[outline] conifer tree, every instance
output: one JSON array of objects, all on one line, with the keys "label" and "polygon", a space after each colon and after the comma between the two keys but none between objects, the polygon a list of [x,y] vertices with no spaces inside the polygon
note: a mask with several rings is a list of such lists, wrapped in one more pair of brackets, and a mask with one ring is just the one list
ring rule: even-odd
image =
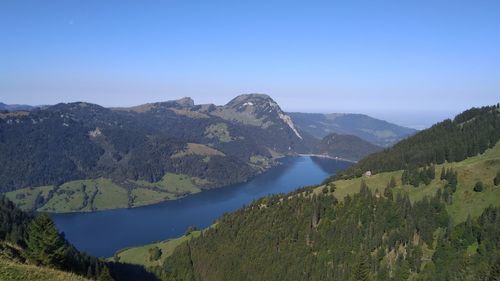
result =
[{"label": "conifer tree", "polygon": [[497,172],[496,177],[495,177],[493,182],[495,186],[496,186],[500,185],[500,172]]},{"label": "conifer tree", "polygon": [[70,249],[63,238],[58,232],[53,221],[51,219],[47,214],[42,214],[32,220],[28,227],[26,243],[27,247],[26,254],[25,253],[27,259],[34,263],[42,265],[58,267],[62,267],[65,263],[67,261]]},{"label": "conifer tree", "polygon": [[392,176],[388,185],[389,188],[395,188],[397,185],[396,181],[394,177],[395,176]]},{"label": "conifer tree", "polygon": [[371,280],[370,275],[370,271],[368,263],[365,256],[361,256],[353,274],[353,281],[366,281]]},{"label": "conifer tree", "polygon": [[101,272],[97,280],[98,281],[114,281],[114,280],[111,275],[109,269],[106,267],[104,267],[101,271]]},{"label": "conifer tree", "polygon": [[446,178],[446,172],[444,166],[443,166],[441,171],[440,180],[445,180]]}]

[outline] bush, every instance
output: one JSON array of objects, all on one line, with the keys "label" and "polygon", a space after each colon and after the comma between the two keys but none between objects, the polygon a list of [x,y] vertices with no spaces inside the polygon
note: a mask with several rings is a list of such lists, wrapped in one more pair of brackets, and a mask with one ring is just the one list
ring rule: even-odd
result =
[{"label": "bush", "polygon": [[197,227],[195,226],[189,226],[186,231],[185,234],[187,236],[191,234],[192,232],[197,230]]},{"label": "bush", "polygon": [[500,185],[500,172],[497,172],[496,177],[494,179],[494,185],[496,186]]},{"label": "bush", "polygon": [[149,257],[150,261],[155,261],[159,260],[162,254],[162,252],[158,247],[154,247],[149,249]]},{"label": "bush", "polygon": [[480,181],[478,181],[475,185],[473,189],[476,192],[482,192],[484,187],[482,182]]}]

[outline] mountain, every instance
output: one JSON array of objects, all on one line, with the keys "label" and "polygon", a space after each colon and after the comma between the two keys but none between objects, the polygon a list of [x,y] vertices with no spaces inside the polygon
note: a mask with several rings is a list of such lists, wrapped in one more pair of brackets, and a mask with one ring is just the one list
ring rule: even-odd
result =
[{"label": "mountain", "polygon": [[[166,258],[162,266],[158,268],[165,280],[426,280],[497,280],[500,270],[498,235],[500,231],[500,145],[497,130],[499,123],[497,107],[485,107],[464,112],[451,121],[436,125],[440,129],[430,128],[397,144],[391,149],[381,152],[377,163],[385,169],[377,173],[338,179],[331,179],[320,186],[303,188],[289,194],[263,198],[237,211],[225,215],[199,236],[181,244]],[[437,151],[431,144],[442,143],[450,146],[451,151],[460,146],[474,143],[481,144],[485,134],[488,141],[478,146],[473,155],[442,162],[419,162],[419,157],[433,154]],[[420,179],[418,184],[407,183],[408,171],[392,166],[392,154],[400,153],[399,146],[411,148],[410,144],[418,146],[409,153],[416,156],[407,163],[415,166],[416,176]],[[457,143],[446,143],[453,139]],[[364,165],[364,159],[358,165]]]},{"label": "mountain", "polygon": [[[345,140],[349,137],[336,136],[336,140],[326,139],[323,143],[305,130],[270,97],[262,94],[244,94],[236,97],[225,105],[197,104],[190,98],[146,104],[124,108],[108,108],[85,102],[62,103],[51,106],[32,108],[28,111],[0,111],[0,192],[7,192],[8,197],[24,209],[51,212],[93,211],[106,209],[135,207],[178,198],[207,189],[245,181],[279,163],[277,159],[284,156],[320,152],[347,159],[357,159],[375,149],[360,141]],[[360,130],[381,132],[367,123]]]},{"label": "mountain", "polygon": [[[206,105],[195,105],[193,99],[185,98],[179,100],[147,104],[128,108],[105,108],[98,105],[82,102],[55,105],[30,111],[0,113],[0,191],[22,190],[7,195],[26,209],[37,209],[45,211],[89,211],[111,208],[139,206],[177,198],[208,188],[244,181],[276,164],[278,157],[308,151],[307,142],[291,120],[269,96],[252,94],[239,96],[224,106]],[[109,205],[100,204],[105,198],[112,198],[113,204]],[[63,204],[69,200],[75,204]]]},{"label": "mountain", "polygon": [[0,111],[28,111],[33,109],[34,108],[36,107],[28,105],[10,104],[7,104],[0,102]]},{"label": "mountain", "polygon": [[332,133],[347,135],[353,135],[378,146],[387,147],[392,145],[402,139],[415,134],[417,130],[400,126],[381,120],[377,119],[361,114],[346,114],[336,113],[330,114],[308,113],[296,113],[288,113],[297,126],[303,131],[308,133],[316,138],[321,139]]},{"label": "mountain", "polygon": [[356,136],[350,135],[341,135],[333,133],[324,137],[321,141],[317,146],[315,150],[315,154],[322,154],[343,159],[353,160],[356,161],[372,153],[382,150],[382,147],[377,146]]}]

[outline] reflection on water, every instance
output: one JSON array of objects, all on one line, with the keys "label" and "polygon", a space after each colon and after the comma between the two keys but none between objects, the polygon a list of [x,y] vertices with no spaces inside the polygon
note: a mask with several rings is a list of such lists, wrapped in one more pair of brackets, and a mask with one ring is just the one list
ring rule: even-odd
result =
[{"label": "reflection on water", "polygon": [[337,171],[347,168],[351,163],[329,159],[321,159],[309,157],[282,158],[282,165],[258,176],[245,183],[209,190],[174,201],[169,201],[154,205],[131,209],[123,209],[88,213],[54,214],[53,217],[60,231],[64,232],[67,238],[79,249],[95,256],[111,256],[118,250],[126,247],[145,244],[182,235],[189,226],[204,228],[211,224],[224,213],[232,211],[261,197],[271,194],[286,193],[303,186],[316,184]]}]

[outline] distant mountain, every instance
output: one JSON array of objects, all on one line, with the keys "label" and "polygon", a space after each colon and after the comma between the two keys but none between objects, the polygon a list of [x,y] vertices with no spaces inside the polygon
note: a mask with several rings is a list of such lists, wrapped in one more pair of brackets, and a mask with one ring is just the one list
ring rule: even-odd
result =
[{"label": "distant mountain", "polygon": [[333,133],[324,137],[318,145],[316,146],[315,153],[328,155],[332,157],[336,157],[356,161],[363,158],[368,155],[375,152],[382,150],[382,147],[377,146],[360,138],[356,136],[350,135],[341,135]]},{"label": "distant mountain", "polygon": [[321,139],[332,133],[357,136],[378,146],[387,147],[392,145],[400,140],[416,133],[417,130],[400,126],[381,120],[377,119],[361,114],[345,114],[335,113],[331,114],[309,113],[298,113],[288,113],[299,128],[303,131],[308,133],[316,138]]},{"label": "distant mountain", "polygon": [[0,111],[6,111],[4,110],[13,111],[26,111],[31,110],[36,107],[34,107],[29,105],[7,104],[0,102]]}]

